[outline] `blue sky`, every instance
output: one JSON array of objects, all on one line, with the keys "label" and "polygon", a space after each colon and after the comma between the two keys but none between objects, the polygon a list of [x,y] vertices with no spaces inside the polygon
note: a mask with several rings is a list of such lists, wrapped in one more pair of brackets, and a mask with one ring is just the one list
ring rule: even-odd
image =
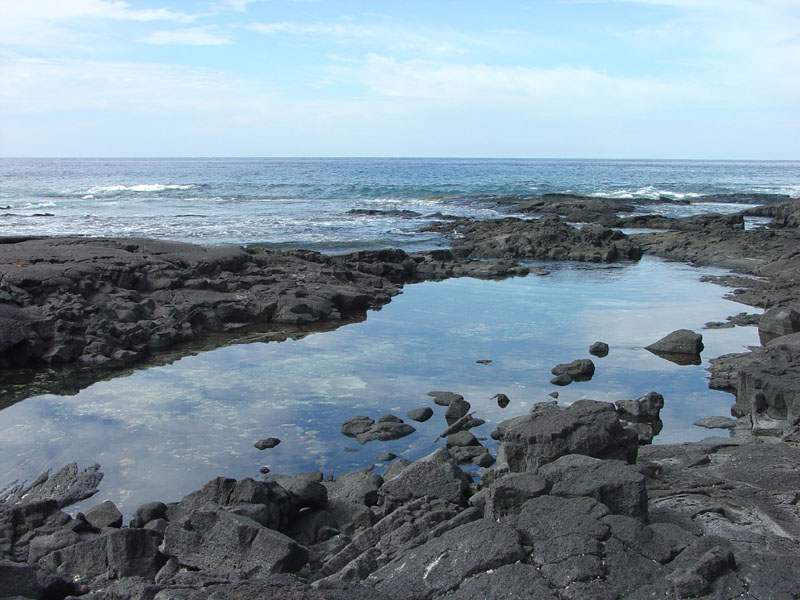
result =
[{"label": "blue sky", "polygon": [[0,156],[404,156],[800,159],[800,4],[795,0],[595,0],[492,1],[218,0],[0,0]]}]

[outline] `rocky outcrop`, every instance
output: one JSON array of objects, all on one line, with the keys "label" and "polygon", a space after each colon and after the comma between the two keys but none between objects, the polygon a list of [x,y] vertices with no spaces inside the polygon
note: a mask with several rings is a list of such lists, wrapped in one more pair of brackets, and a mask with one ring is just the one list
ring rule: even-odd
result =
[{"label": "rocky outcrop", "polygon": [[510,261],[476,261],[457,259],[447,250],[410,255],[400,250],[379,250],[332,257],[309,251],[272,252],[259,247],[214,246],[204,247],[177,242],[137,239],[62,238],[26,239],[5,238],[0,245],[0,368],[74,364],[91,368],[125,366],[150,354],[218,332],[234,333],[245,325],[270,323],[286,327],[325,321],[337,321],[388,302],[409,281],[464,276],[491,278],[525,274],[530,270]]},{"label": "rocky outcrop", "polygon": [[452,223],[434,225],[433,229],[452,236],[451,246],[454,256],[473,258],[497,258],[567,260],[586,262],[610,262],[624,260],[638,260],[642,254],[640,247],[619,231],[597,226],[574,227],[555,216],[528,220],[515,218],[481,221],[458,220]]},{"label": "rocky outcrop", "polygon": [[590,400],[580,400],[565,408],[554,403],[536,403],[528,414],[499,423],[491,437],[499,441],[498,462],[506,465],[509,470],[515,472],[534,470],[562,456],[570,454],[581,454],[596,458],[613,459],[634,462],[637,454],[638,442],[635,432],[624,428],[612,404]]}]

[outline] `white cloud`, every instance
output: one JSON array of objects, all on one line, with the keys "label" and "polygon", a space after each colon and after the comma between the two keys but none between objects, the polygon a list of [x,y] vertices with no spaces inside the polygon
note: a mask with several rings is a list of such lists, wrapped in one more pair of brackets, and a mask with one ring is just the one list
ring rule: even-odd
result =
[{"label": "white cloud", "polygon": [[0,4],[0,20],[7,22],[33,20],[49,21],[82,18],[112,19],[119,20],[148,21],[162,20],[191,21],[194,17],[185,13],[162,8],[148,9],[135,9],[127,2],[120,0],[25,0],[20,2],[14,1],[5,1]]},{"label": "white cloud", "polygon": [[204,46],[208,45],[213,46],[226,45],[232,43],[229,33],[225,32],[220,32],[216,27],[197,27],[187,29],[166,31],[164,30],[152,32],[140,40],[145,43],[157,45],[172,45],[170,44],[197,46]]},{"label": "white cloud", "polygon": [[204,114],[247,114],[266,115],[274,102],[274,97],[266,87],[258,83],[234,78],[211,70],[175,65],[153,63],[56,59],[11,58],[0,62],[0,80],[5,83],[0,89],[0,112],[6,116],[53,113],[106,111],[123,119],[125,115]]},{"label": "white cloud", "polygon": [[0,45],[41,48],[64,48],[81,47],[86,43],[87,37],[88,25],[113,21],[142,22],[171,21],[176,22],[193,22],[198,16],[163,8],[135,9],[127,2],[119,0],[0,0]]},{"label": "white cloud", "polygon": [[478,64],[453,65],[421,60],[402,61],[392,57],[371,55],[359,63],[349,62],[329,69],[332,76],[356,82],[374,97],[448,107],[468,107],[484,111],[509,110],[547,115],[589,115],[604,116],[647,112],[689,101],[699,103],[711,101],[705,92],[681,81],[665,81],[649,77],[621,77],[565,65],[551,68],[507,67]]},{"label": "white cloud", "polygon": [[395,52],[404,52],[411,51],[439,57],[457,55],[463,51],[460,46],[447,40],[448,37],[462,37],[451,31],[437,32],[422,32],[422,29],[410,29],[390,24],[378,24],[364,25],[352,22],[334,23],[300,23],[292,21],[281,21],[268,23],[255,23],[248,26],[250,30],[269,36],[283,35],[312,38],[324,37],[340,44],[349,44],[366,45],[372,47],[377,46]]}]

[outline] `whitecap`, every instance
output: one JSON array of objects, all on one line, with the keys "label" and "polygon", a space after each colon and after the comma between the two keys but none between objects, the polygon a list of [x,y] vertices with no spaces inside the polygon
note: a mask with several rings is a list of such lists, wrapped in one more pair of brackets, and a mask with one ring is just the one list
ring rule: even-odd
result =
[{"label": "whitecap", "polygon": [[95,186],[86,191],[87,194],[110,193],[126,191],[139,192],[157,192],[169,190],[183,190],[193,188],[197,186],[193,184],[138,184],[130,186],[121,185],[101,186]]}]

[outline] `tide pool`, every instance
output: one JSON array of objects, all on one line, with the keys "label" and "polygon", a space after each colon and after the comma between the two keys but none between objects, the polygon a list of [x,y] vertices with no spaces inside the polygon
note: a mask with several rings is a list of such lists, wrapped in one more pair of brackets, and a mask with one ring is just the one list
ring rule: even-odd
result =
[{"label": "tide pool", "polygon": [[[562,405],[584,398],[614,402],[656,391],[664,395],[663,428],[655,443],[698,440],[716,433],[690,425],[703,416],[728,415],[733,396],[707,389],[707,359],[758,344],[756,327],[703,330],[702,326],[749,308],[722,298],[727,289],[700,281],[701,275],[723,271],[697,268],[648,257],[633,265],[544,264],[551,274],[491,282],[465,278],[409,285],[382,310],[369,313],[365,321],[296,340],[228,346],[92,385],[72,396],[39,395],[0,411],[0,488],[76,461],[83,467],[99,461],[105,476],[98,495],[75,508],[79,511],[110,498],[129,516],[144,501],[174,501],[216,476],[257,477],[262,464],[279,474],[321,469],[325,474],[339,474],[375,463],[375,456],[388,451],[413,460],[436,449],[435,438],[445,429],[444,408],[435,405],[426,392],[444,389],[462,394],[485,425],[472,430],[494,454],[497,444],[488,436],[498,422],[527,412],[535,402],[551,401],[550,392],[557,391]],[[418,431],[399,440],[361,445],[339,433],[342,422],[358,414],[376,418],[390,412],[405,419],[407,410],[431,405],[435,415],[425,423],[409,421]],[[645,351],[644,347],[679,327],[693,329],[704,335],[703,365],[681,367]],[[592,358],[597,368],[594,379],[560,388],[550,384],[552,366],[580,358]],[[612,347],[607,358],[589,357],[588,347],[599,339]],[[252,443],[268,436],[283,440],[276,448],[258,451]],[[492,397],[499,392],[509,396],[511,403],[501,410]]]}]

